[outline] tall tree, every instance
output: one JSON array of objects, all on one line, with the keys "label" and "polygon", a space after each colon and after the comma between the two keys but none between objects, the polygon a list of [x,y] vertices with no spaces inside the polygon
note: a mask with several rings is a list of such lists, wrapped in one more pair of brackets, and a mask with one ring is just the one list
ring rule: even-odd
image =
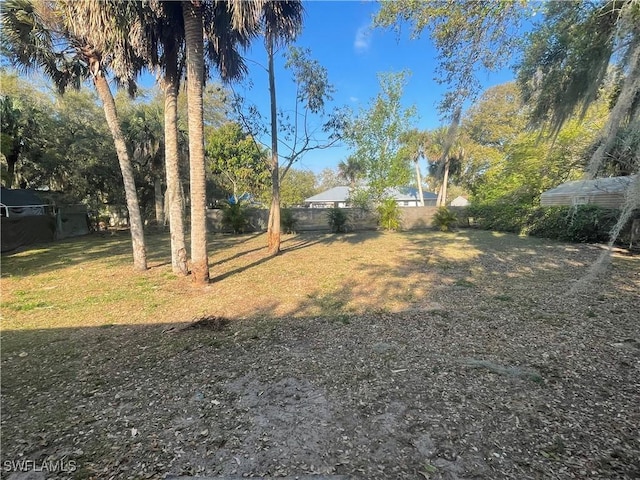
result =
[{"label": "tall tree", "polygon": [[430,136],[428,132],[424,131],[420,131],[416,129],[413,129],[405,133],[401,139],[405,153],[414,164],[420,205],[424,207],[423,182],[419,162],[421,158],[426,158],[425,153],[425,149],[430,141]]},{"label": "tall tree", "polygon": [[137,162],[146,179],[153,185],[154,208],[156,223],[161,226],[164,222],[164,197],[162,189],[164,174],[164,163],[163,158],[164,146],[163,115],[161,106],[156,102],[149,103],[139,103],[134,106],[131,112],[124,112],[122,124],[124,133],[132,153],[133,160]]},{"label": "tall tree", "polygon": [[209,283],[209,272],[207,248],[206,185],[204,142],[203,98],[204,70],[203,12],[200,2],[183,1],[182,5],[185,35],[188,108],[189,142],[191,230],[191,265],[193,280],[197,283]]},{"label": "tall tree", "polygon": [[[584,115],[587,109],[597,98],[614,66],[621,74],[617,93],[612,99],[612,107],[598,143],[590,158],[588,174],[594,176],[617,154],[620,143],[635,146],[635,155],[631,154],[631,171],[640,172],[640,142],[636,132],[640,131],[640,3],[636,0],[607,0],[592,2],[550,2],[546,4],[544,21],[537,25],[526,46],[525,55],[519,70],[519,83],[523,89],[525,100],[533,102],[533,119],[548,126],[555,135],[576,110]],[[631,217],[633,211],[640,207],[640,174],[628,189],[624,208],[612,235],[612,242]]]},{"label": "tall tree", "polygon": [[143,64],[128,39],[128,33],[136,17],[132,15],[136,6],[128,3],[123,4],[114,0],[102,2],[92,0],[76,1],[59,1],[53,10],[48,3],[33,3],[28,0],[10,0],[5,3],[2,14],[3,22],[3,45],[15,63],[27,69],[38,68],[53,80],[62,92],[69,86],[79,87],[81,80],[88,76],[92,81],[102,102],[106,120],[112,135],[124,183],[133,249],[134,268],[146,271],[147,265],[143,225],[139,207],[132,166],[119,122],[114,100],[107,78],[107,66],[111,67],[118,79],[128,84],[132,90],[135,86],[133,80]]},{"label": "tall tree", "polygon": [[280,45],[288,43],[296,37],[302,26],[303,14],[304,10],[301,1],[296,0],[272,1],[265,2],[262,11],[262,16],[265,44],[268,60],[269,93],[270,99],[271,147],[271,171],[272,197],[268,225],[268,250],[270,254],[275,255],[279,253],[281,240],[280,201],[280,184],[278,130],[278,124],[274,58],[276,50]]},{"label": "tall tree", "polygon": [[[223,79],[232,79],[240,76],[247,70],[237,49],[239,45],[246,45],[258,29],[257,3],[239,1],[223,2],[202,2],[198,0],[182,1],[182,15],[184,23],[186,58],[189,132],[189,165],[191,192],[191,257],[193,280],[197,283],[207,283],[209,279],[209,271],[207,247],[206,190],[204,143],[204,119],[202,95],[205,77],[205,47],[207,58],[216,65]],[[206,29],[208,42],[204,42]]]}]

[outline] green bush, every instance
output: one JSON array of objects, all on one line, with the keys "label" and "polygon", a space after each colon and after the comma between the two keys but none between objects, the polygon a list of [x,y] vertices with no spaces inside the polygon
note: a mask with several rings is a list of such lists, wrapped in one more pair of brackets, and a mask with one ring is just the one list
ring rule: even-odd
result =
[{"label": "green bush", "polygon": [[534,236],[557,239],[558,240],[584,243],[589,242],[605,242],[609,240],[611,230],[618,220],[619,210],[607,209],[591,205],[582,205],[575,207],[540,207],[533,209],[528,220],[524,233]]},{"label": "green bush", "polygon": [[432,220],[432,225],[438,229],[443,232],[450,232],[457,223],[457,215],[444,206],[439,207]]},{"label": "green bush", "polygon": [[533,210],[532,206],[504,203],[473,205],[468,207],[467,211],[469,216],[473,218],[476,226],[481,229],[515,233],[522,233],[527,224],[527,220]]},{"label": "green bush", "polygon": [[400,208],[396,200],[392,198],[389,198],[384,200],[378,205],[377,210],[379,217],[379,225],[384,229],[388,231],[395,231],[400,229],[400,219],[401,215]]},{"label": "green bush", "polygon": [[327,219],[332,232],[335,233],[346,232],[348,219],[347,213],[342,209],[338,207],[333,207],[327,210]]},{"label": "green bush", "polygon": [[226,227],[231,228],[235,234],[244,233],[245,230],[249,223],[247,208],[240,202],[235,203],[226,203],[223,208],[222,224]]},{"label": "green bush", "polygon": [[610,232],[617,220],[620,211],[589,205],[552,207],[500,204],[471,205],[468,209],[468,215],[474,218],[476,225],[482,229],[509,232],[572,242],[605,242],[609,240]]},{"label": "green bush", "polygon": [[298,219],[294,216],[292,211],[289,209],[281,209],[281,226],[283,233],[288,234],[295,233],[296,227],[298,223]]}]

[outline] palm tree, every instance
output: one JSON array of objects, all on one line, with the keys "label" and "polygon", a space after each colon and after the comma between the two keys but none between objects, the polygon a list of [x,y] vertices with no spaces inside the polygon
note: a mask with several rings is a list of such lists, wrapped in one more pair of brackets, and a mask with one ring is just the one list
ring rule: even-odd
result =
[{"label": "palm tree", "polygon": [[153,184],[156,222],[161,226],[164,222],[164,203],[162,189],[162,182],[164,170],[163,155],[164,145],[162,115],[158,103],[138,105],[123,121],[123,129],[132,153],[133,159],[151,174],[151,180]]},{"label": "palm tree", "polygon": [[422,180],[419,162],[420,158],[426,158],[425,149],[430,142],[429,133],[425,131],[423,132],[414,129],[406,133],[401,140],[404,144],[404,148],[407,154],[413,162],[415,167],[420,206],[424,206],[424,199],[422,185]]},{"label": "palm tree", "polygon": [[358,180],[364,176],[365,171],[365,167],[358,160],[353,157],[348,157],[346,161],[342,161],[338,164],[338,168],[339,176],[348,182],[352,191],[356,187]]},{"label": "palm tree", "polygon": [[[433,152],[437,152],[439,159],[434,165],[437,171],[435,176],[443,179],[441,185],[438,195],[436,205],[439,206],[446,206],[447,189],[451,167],[455,164],[457,169],[464,157],[464,151],[460,146],[458,142],[458,130],[461,114],[461,109],[457,108],[453,115],[452,121],[450,125],[447,129],[441,128],[434,132],[434,140],[429,148]],[[451,152],[455,150],[455,154]]]},{"label": "palm tree", "polygon": [[191,257],[193,278],[196,283],[206,283],[209,279],[208,259],[207,252],[205,159],[204,149],[203,89],[205,76],[204,34],[206,30],[208,39],[206,46],[207,57],[215,64],[224,79],[236,78],[245,72],[246,68],[237,50],[237,45],[248,45],[249,40],[255,33],[257,25],[256,9],[252,2],[244,2],[237,0],[230,2],[217,1],[206,3],[195,0],[188,0],[181,3],[185,37],[188,106],[191,212]]},{"label": "palm tree", "polygon": [[203,19],[202,6],[200,2],[183,1],[182,8],[185,34],[189,139],[191,219],[191,263],[193,280],[197,283],[209,283],[209,273],[207,249],[206,192],[203,105],[204,61]]},{"label": "palm tree", "polygon": [[[134,268],[146,271],[147,265],[143,225],[138,202],[132,166],[118,118],[115,103],[107,78],[107,64],[112,68],[118,80],[127,83],[132,93],[135,87],[133,80],[143,65],[127,39],[129,30],[124,25],[133,19],[131,15],[135,6],[128,2],[87,0],[81,1],[59,1],[57,9],[52,9],[49,4],[22,0],[7,0],[2,11],[4,43],[16,64],[21,65],[26,69],[39,68],[54,81],[61,92],[70,86],[79,88],[82,79],[90,77],[102,102],[106,120],[112,135],[123,178],[133,247]],[[57,45],[63,45],[62,50]]]}]

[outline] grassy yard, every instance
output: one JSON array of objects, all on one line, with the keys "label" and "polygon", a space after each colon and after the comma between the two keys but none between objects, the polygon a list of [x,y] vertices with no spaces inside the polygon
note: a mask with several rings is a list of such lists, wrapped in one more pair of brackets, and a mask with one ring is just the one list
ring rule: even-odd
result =
[{"label": "grassy yard", "polygon": [[640,258],[617,253],[604,275],[571,292],[603,250],[598,246],[564,244],[481,231],[463,230],[454,234],[427,232],[292,235],[285,237],[281,256],[267,257],[264,235],[216,236],[209,244],[212,284],[201,288],[171,273],[167,234],[148,236],[150,269],[142,274],[133,272],[128,235],[87,236],[2,257],[2,424],[1,474],[8,475],[7,461],[26,459],[38,462],[73,461],[73,472],[58,472],[56,478],[164,478],[166,474],[272,476],[324,473],[360,478],[519,478],[638,478],[640,474],[640,335]]}]

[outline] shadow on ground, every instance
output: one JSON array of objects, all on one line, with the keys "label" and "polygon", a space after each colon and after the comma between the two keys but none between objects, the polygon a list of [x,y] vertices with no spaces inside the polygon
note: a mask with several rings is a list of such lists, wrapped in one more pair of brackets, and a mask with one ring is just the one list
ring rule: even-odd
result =
[{"label": "shadow on ground", "polygon": [[[75,478],[162,478],[166,475],[209,475],[268,476],[324,474],[371,479],[424,478],[443,479],[572,478],[629,479],[640,476],[640,443],[637,437],[640,355],[637,333],[638,281],[631,266],[616,263],[609,275],[598,283],[596,292],[564,296],[565,287],[600,253],[595,247],[525,241],[517,237],[463,232],[450,236],[407,233],[388,238],[381,245],[375,233],[356,236],[302,235],[286,238],[281,256],[260,264],[253,237],[214,237],[214,259],[229,272],[212,286],[218,297],[247,274],[277,275],[282,261],[297,263],[301,255],[311,253],[319,262],[291,281],[292,306],[288,315],[276,315],[284,299],[270,296],[244,320],[212,321],[198,329],[186,321],[141,326],[116,325],[88,328],[9,330],[2,331],[2,461],[72,459],[78,467]],[[346,242],[340,268],[326,264],[338,242]],[[325,267],[312,286],[299,284],[305,294],[295,297],[297,282]],[[224,246],[243,241],[241,250],[225,257]],[[258,295],[242,280],[245,296]],[[449,249],[455,242],[462,244],[457,257]],[[383,245],[387,258],[371,253]]]}]

